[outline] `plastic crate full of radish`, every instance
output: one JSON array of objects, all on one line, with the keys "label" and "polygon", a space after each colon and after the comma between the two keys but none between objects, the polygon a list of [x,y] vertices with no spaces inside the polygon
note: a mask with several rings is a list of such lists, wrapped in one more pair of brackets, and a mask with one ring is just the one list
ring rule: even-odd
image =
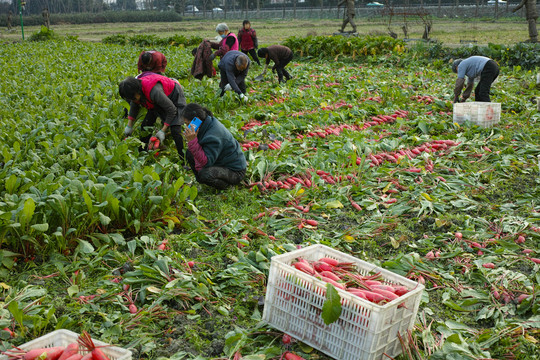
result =
[{"label": "plastic crate full of radish", "polygon": [[[407,332],[412,329],[416,318],[424,286],[414,281],[344,253],[323,245],[314,245],[309,247],[272,257],[268,281],[263,318],[269,325],[292,336],[318,350],[336,359],[343,360],[374,360],[387,359],[399,355],[403,349],[400,340],[408,339]],[[322,318],[323,306],[326,300],[327,283],[333,285],[340,297],[341,313],[337,320],[327,325]]]}]

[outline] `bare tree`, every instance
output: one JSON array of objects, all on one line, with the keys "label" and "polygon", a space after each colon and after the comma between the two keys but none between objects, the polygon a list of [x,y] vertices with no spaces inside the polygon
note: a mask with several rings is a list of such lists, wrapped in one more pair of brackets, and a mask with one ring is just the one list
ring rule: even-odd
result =
[{"label": "bare tree", "polygon": [[529,41],[534,43],[538,42],[538,35],[536,23],[538,16],[536,4],[536,0],[522,0],[520,4],[512,11],[515,12],[525,6],[526,14],[526,18],[528,22],[529,37]]}]

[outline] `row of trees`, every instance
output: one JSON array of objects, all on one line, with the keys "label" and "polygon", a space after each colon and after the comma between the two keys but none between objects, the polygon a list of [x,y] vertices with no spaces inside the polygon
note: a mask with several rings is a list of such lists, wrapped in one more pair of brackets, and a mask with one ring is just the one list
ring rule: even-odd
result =
[{"label": "row of trees", "polygon": [[[95,13],[110,10],[140,10],[144,9],[163,10],[172,10],[184,14],[187,5],[195,5],[202,11],[209,10],[218,6],[230,11],[245,9],[271,8],[282,7],[335,7],[339,0],[222,0],[107,0],[27,0],[23,14],[31,15],[40,13],[44,8],[48,8],[51,13],[83,13],[90,12]],[[381,3],[396,6],[408,6],[412,7],[425,6],[436,6],[485,5],[488,0],[377,0]],[[11,0],[11,3],[0,2],[0,12],[5,13],[11,11],[17,14],[19,0]],[[356,0],[357,6],[364,6],[372,0]]]}]

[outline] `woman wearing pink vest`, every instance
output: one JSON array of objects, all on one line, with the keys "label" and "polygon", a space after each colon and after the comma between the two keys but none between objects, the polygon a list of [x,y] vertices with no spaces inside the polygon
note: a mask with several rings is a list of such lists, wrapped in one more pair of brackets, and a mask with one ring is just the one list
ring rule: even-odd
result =
[{"label": "woman wearing pink vest", "polygon": [[229,31],[227,24],[221,23],[216,26],[216,31],[219,35],[221,37],[221,41],[218,43],[211,43],[211,47],[218,50],[211,55],[210,56],[210,60],[214,60],[216,56],[223,57],[228,51],[233,50],[239,50],[239,43],[237,38],[235,34]]},{"label": "woman wearing pink vest", "polygon": [[182,129],[183,121],[182,123],[181,116],[183,109],[186,105],[186,100],[182,88],[177,80],[156,74],[151,74],[140,78],[128,77],[119,84],[119,92],[121,97],[130,103],[130,109],[128,117],[128,123],[124,131],[126,137],[131,135],[141,106],[147,109],[147,113],[141,125],[141,135],[140,140],[147,145],[153,131],[152,129],[158,117],[160,117],[163,124],[162,128],[154,135],[163,143],[167,129],[169,128],[182,163],[184,159]]}]

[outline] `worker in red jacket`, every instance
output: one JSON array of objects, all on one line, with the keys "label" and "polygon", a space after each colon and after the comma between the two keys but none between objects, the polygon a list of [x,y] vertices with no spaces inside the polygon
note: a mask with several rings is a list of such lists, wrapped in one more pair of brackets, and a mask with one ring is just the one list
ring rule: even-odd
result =
[{"label": "worker in red jacket", "polygon": [[143,77],[138,79],[132,77],[128,77],[119,84],[119,93],[122,98],[131,104],[128,119],[128,123],[124,131],[124,136],[128,137],[132,134],[135,123],[141,106],[148,110],[141,125],[141,130],[142,134],[140,139],[144,144],[148,144],[151,137],[148,128],[153,127],[158,117],[160,117],[163,124],[161,129],[154,135],[162,143],[164,142],[167,130],[170,130],[173,139],[182,162],[184,160],[182,128],[183,128],[183,120],[181,116],[183,110],[186,105],[186,100],[181,86],[178,81],[161,75],[150,73]]},{"label": "worker in red jacket", "polygon": [[243,52],[247,55],[249,53],[255,62],[259,65],[261,65],[256,51],[258,48],[258,41],[257,37],[256,32],[252,27],[251,29],[251,24],[249,20],[243,20],[243,28],[239,30],[238,35],[238,39],[240,43],[240,47],[242,52]]},{"label": "worker in red jacket", "polygon": [[167,63],[166,57],[161,53],[157,51],[151,50],[153,51],[144,51],[140,54],[137,66],[140,73],[149,72],[156,73],[162,75],[164,74]]}]

